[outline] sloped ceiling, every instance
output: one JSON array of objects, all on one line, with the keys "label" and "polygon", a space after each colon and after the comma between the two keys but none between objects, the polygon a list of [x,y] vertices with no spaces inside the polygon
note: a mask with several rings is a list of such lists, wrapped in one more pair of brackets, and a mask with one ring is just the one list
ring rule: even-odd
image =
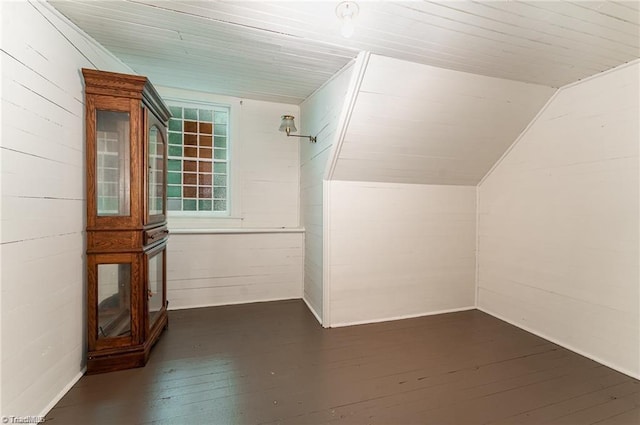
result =
[{"label": "sloped ceiling", "polygon": [[235,96],[298,104],[363,50],[390,57],[443,68],[555,87],[562,86],[637,58],[640,50],[639,1],[360,1],[355,34],[349,40],[340,37],[340,23],[335,14],[337,1],[173,1],[144,0],[62,1],[54,0],[51,4],[140,74],[148,76],[156,84]]},{"label": "sloped ceiling", "polygon": [[380,56],[371,55],[357,97],[346,134],[340,150],[332,178],[338,180],[431,184],[476,185],[534,117],[556,89],[549,87],[448,70]]},{"label": "sloped ceiling", "polygon": [[52,5],[140,74],[148,76],[154,84],[253,99],[299,104],[364,50],[372,53],[345,137],[333,169],[332,179],[429,184],[475,185],[526,126],[557,88],[622,64],[640,57],[640,2],[627,1],[359,1],[359,13],[355,20],[355,34],[349,40],[340,36],[340,22],[335,13],[338,1],[270,1],[53,0]]}]

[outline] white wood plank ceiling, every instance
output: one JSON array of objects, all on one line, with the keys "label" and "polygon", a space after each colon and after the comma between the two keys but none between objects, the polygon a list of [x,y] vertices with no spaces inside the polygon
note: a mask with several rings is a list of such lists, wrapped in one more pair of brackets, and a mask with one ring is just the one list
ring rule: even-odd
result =
[{"label": "white wood plank ceiling", "polygon": [[376,55],[371,55],[332,178],[336,180],[459,185],[476,185],[498,159],[524,129],[555,91],[551,87],[454,71]]},{"label": "white wood plank ceiling", "polygon": [[339,21],[335,14],[337,1],[56,1],[51,4],[139,73],[150,77],[155,84],[184,88],[235,96],[298,104],[355,57],[360,50],[413,62],[483,75],[557,87],[585,78],[640,57],[640,1],[359,1],[359,14],[355,20],[355,34],[349,39],[341,38]]}]

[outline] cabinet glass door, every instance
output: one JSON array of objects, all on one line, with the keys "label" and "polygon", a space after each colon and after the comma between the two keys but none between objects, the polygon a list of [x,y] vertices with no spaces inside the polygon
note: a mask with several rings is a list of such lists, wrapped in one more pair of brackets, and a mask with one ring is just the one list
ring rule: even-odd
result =
[{"label": "cabinet glass door", "polygon": [[128,112],[121,112],[97,110],[96,147],[96,168],[95,172],[96,184],[96,203],[98,216],[130,216],[130,144],[129,135],[130,117]]},{"label": "cabinet glass door", "polygon": [[98,330],[97,328],[98,339],[131,336],[131,264],[123,263],[125,264],[98,264],[97,273],[97,303],[98,301],[97,310],[98,314],[97,321]]},{"label": "cabinet glass door", "polygon": [[149,216],[163,215],[164,211],[165,169],[165,146],[163,132],[157,125],[152,125],[149,130],[148,135],[148,193],[148,212]]},{"label": "cabinet glass door", "polygon": [[151,329],[160,315],[160,312],[164,304],[163,296],[164,278],[164,254],[165,250],[164,249],[154,255],[153,255],[148,258],[148,290],[147,294],[148,300],[148,315],[149,329]]}]

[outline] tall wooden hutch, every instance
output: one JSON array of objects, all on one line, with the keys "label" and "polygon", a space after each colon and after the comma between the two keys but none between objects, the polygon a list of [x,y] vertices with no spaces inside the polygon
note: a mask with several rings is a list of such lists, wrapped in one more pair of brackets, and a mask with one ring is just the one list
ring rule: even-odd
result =
[{"label": "tall wooden hutch", "polygon": [[88,339],[87,373],[96,373],[143,366],[147,361],[151,348],[167,325],[166,274],[166,249],[168,238],[166,219],[166,168],[167,160],[166,127],[170,112],[146,77],[83,69],[86,107],[87,205]]}]

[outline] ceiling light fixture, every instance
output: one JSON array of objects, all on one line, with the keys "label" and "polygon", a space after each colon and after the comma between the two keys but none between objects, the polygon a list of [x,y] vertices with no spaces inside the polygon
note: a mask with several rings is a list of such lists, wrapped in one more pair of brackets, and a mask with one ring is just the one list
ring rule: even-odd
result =
[{"label": "ceiling light fixture", "polygon": [[283,115],[279,131],[287,132],[286,133],[287,136],[295,137],[308,138],[312,144],[316,142],[316,137],[291,134],[291,132],[295,132],[298,130],[295,126],[294,119],[295,117],[291,115]]},{"label": "ceiling light fixture", "polygon": [[346,38],[350,38],[353,34],[355,30],[353,20],[358,14],[359,10],[359,6],[355,2],[349,1],[344,1],[339,4],[336,8],[336,14],[342,22],[341,28],[341,32],[342,36]]}]

